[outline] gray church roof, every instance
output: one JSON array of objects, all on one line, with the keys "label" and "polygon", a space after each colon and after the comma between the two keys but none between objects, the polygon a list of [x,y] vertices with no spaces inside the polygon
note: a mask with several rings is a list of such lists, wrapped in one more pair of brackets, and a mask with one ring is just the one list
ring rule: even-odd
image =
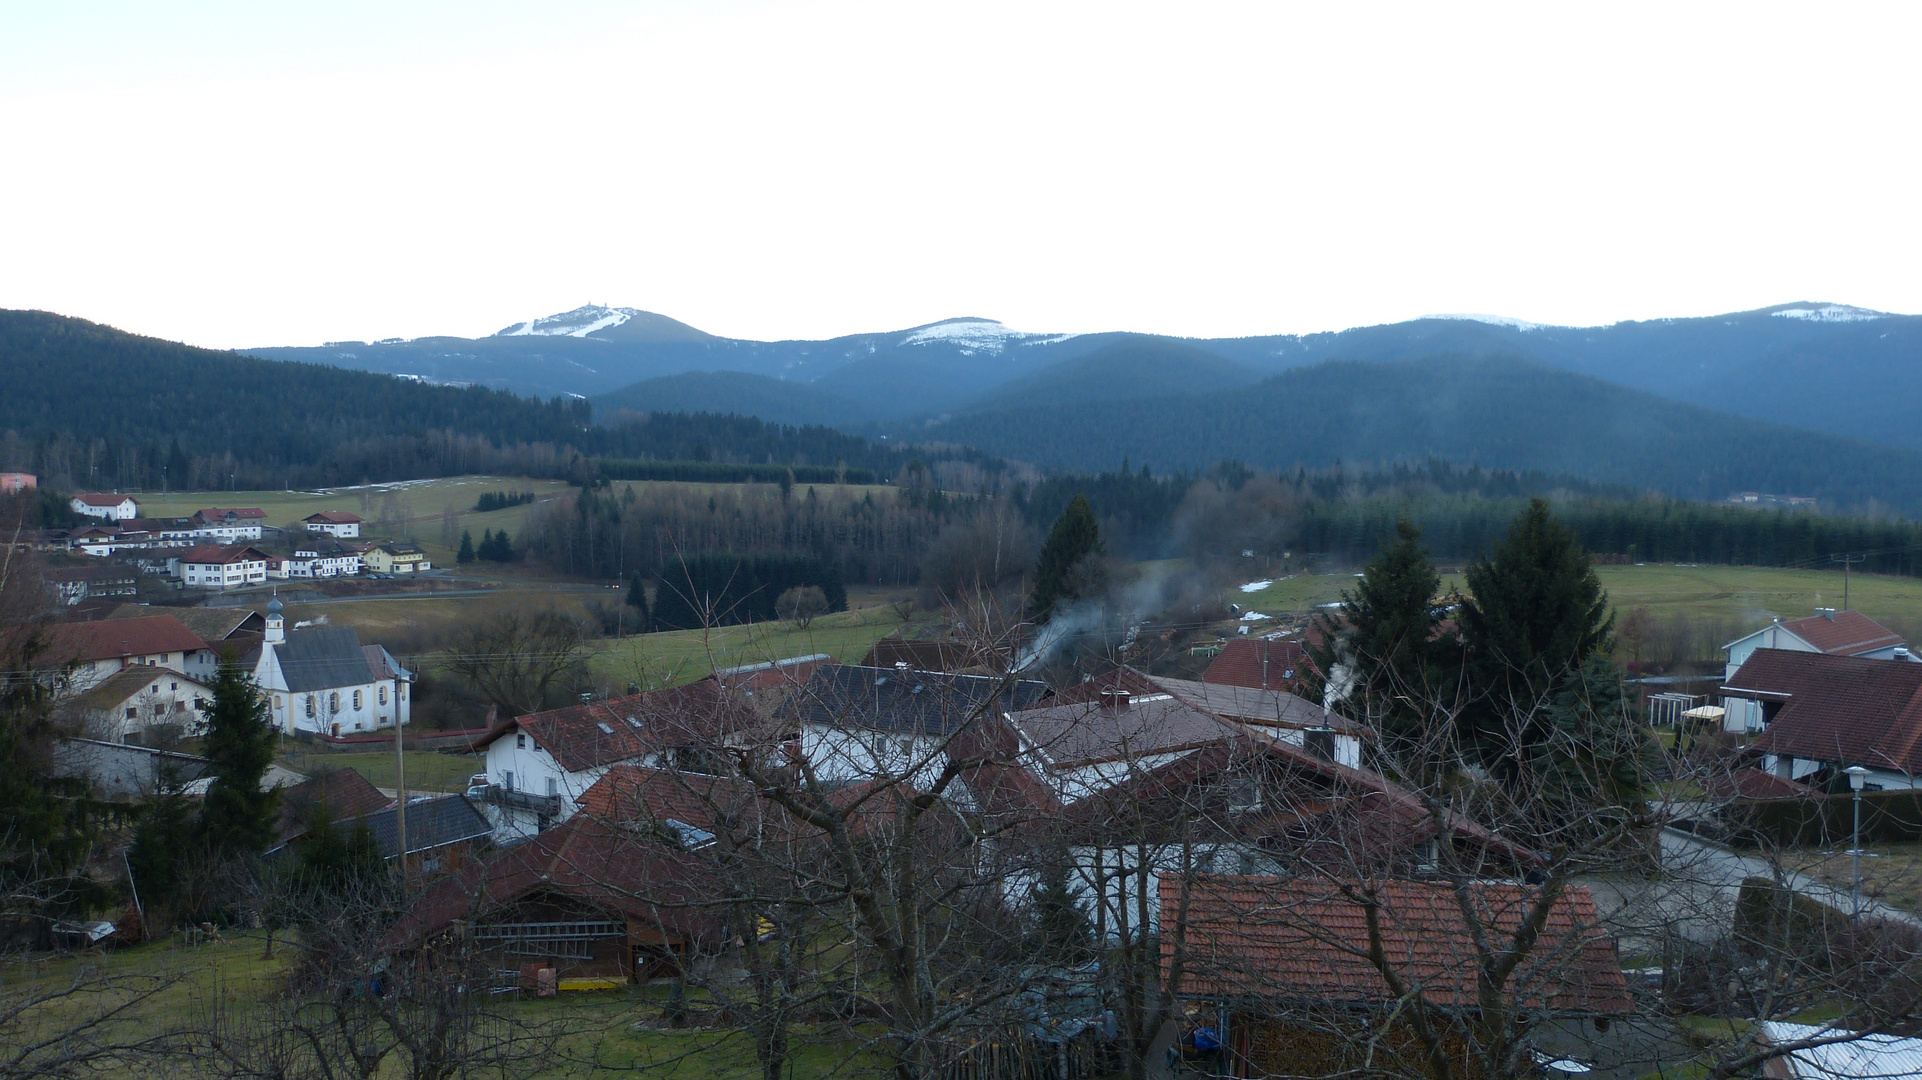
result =
[{"label": "gray church roof", "polygon": [[274,646],[289,692],[299,693],[365,685],[375,681],[357,635],[351,627],[311,628],[287,631],[285,642]]}]

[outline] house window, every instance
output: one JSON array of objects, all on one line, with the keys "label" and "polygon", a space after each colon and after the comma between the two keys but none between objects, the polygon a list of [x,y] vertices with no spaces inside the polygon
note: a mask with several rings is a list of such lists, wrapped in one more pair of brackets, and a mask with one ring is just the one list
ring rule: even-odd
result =
[{"label": "house window", "polygon": [[138,711],[137,707],[128,707],[126,710],[126,719],[133,720],[137,718]]},{"label": "house window", "polygon": [[341,700],[339,692],[330,692],[329,699],[329,709],[330,713],[337,714],[341,709]]},{"label": "house window", "polygon": [[388,702],[387,689],[384,685],[378,688],[378,701],[380,705],[385,706]]},{"label": "house window", "polygon": [[305,711],[306,715],[310,720],[316,717],[316,700],[315,695],[310,694],[306,696]]},{"label": "house window", "polygon": [[516,735],[516,749],[526,749],[526,735],[522,733]]},{"label": "house window", "polygon": [[273,697],[273,704],[275,709],[278,710],[283,707],[283,702],[282,695],[276,694]]},{"label": "house window", "polygon": [[352,708],[357,711],[361,709],[363,705],[363,694],[361,690],[355,690],[352,694]]},{"label": "house window", "polygon": [[558,778],[549,776],[546,783],[548,797],[558,797],[559,793],[558,782]]},{"label": "house window", "polygon": [[511,771],[504,771],[502,775],[502,785],[506,790],[511,791],[515,790],[515,773]]}]

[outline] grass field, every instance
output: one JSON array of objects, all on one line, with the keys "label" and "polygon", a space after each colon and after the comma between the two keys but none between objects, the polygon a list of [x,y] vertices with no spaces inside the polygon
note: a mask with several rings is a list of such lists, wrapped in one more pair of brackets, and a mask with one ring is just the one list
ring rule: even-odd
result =
[{"label": "grass field", "polygon": [[[1817,606],[1842,607],[1843,579],[1838,571],[1786,570],[1771,568],[1656,564],[1639,566],[1607,565],[1595,569],[1618,612],[1644,606],[1658,614],[1674,609],[1700,618],[1733,619],[1762,625],[1772,616],[1791,618],[1812,613]],[[1229,598],[1242,607],[1271,614],[1308,611],[1317,605],[1334,602],[1356,582],[1352,571],[1339,573],[1295,576],[1248,595],[1233,590]],[[1850,607],[1893,625],[1922,620],[1922,579],[1855,574],[1850,583]],[[1443,590],[1461,587],[1460,576],[1444,577]]]},{"label": "grass field", "polygon": [[[397,771],[394,751],[340,752],[311,748],[291,741],[284,741],[277,759],[286,767],[310,776],[342,768],[353,768],[378,788],[394,789]],[[471,776],[484,770],[484,761],[480,756],[411,750],[407,755],[407,784],[410,792],[463,792]]]},{"label": "grass field", "polygon": [[[189,947],[165,940],[88,956],[0,966],[0,1003],[17,991],[58,990],[90,966],[103,976],[166,979],[165,989],[132,1005],[99,1034],[104,1038],[152,1037],[171,1031],[203,1029],[218,1014],[231,1030],[254,1030],[282,986],[296,947],[283,943],[267,959],[261,932],[228,930],[225,942]],[[666,986],[635,986],[613,991],[569,994],[550,999],[497,998],[491,1003],[523,1022],[565,1025],[546,1066],[530,1075],[539,1078],[633,1075],[638,1069],[673,1080],[758,1080],[760,1073],[750,1039],[720,1029],[662,1029]],[[797,1025],[793,1033],[791,1076],[797,1080],[830,1077],[863,1080],[880,1075],[880,1062],[863,1056],[844,1032]],[[76,1002],[44,1008],[35,1018],[51,1021],[78,1017],[85,1006]],[[404,1054],[389,1055],[374,1076],[397,1079],[407,1074]],[[199,1075],[188,1061],[175,1063],[175,1076]],[[688,1000],[699,1017],[701,997],[697,991]]]},{"label": "grass field", "polygon": [[716,669],[823,652],[845,662],[857,662],[875,642],[902,627],[902,618],[886,605],[874,605],[816,619],[806,631],[783,621],[703,630],[655,633],[601,643],[591,667],[598,675],[617,683],[633,681],[646,686],[676,685],[696,680]]}]

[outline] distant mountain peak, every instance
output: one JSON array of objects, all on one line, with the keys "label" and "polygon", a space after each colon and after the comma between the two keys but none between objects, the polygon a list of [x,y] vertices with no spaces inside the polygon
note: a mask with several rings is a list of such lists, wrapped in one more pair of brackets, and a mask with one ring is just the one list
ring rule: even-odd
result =
[{"label": "distant mountain peak", "polygon": [[497,332],[495,337],[544,336],[566,336],[585,338],[596,331],[621,325],[636,315],[643,313],[631,308],[615,308],[590,304],[565,312],[516,324]]},{"label": "distant mountain peak", "polygon": [[568,337],[601,341],[667,342],[708,340],[710,335],[669,317],[635,308],[588,304],[569,311],[515,324],[497,332],[493,337]]},{"label": "distant mountain peak", "polygon": [[1552,324],[1541,324],[1505,316],[1475,313],[1446,313],[1425,315],[1420,318],[1429,319],[1471,321],[1513,328],[1523,332],[1552,328]]},{"label": "distant mountain peak", "polygon": [[1799,304],[1785,306],[1768,312],[1771,316],[1818,322],[1852,322],[1871,321],[1889,317],[1889,313],[1847,305],[1831,304]]},{"label": "distant mountain peak", "polygon": [[941,321],[912,329],[902,341],[901,345],[925,345],[938,342],[957,345],[967,349],[999,353],[1011,343],[1051,344],[1069,340],[1078,334],[1045,335],[1013,330],[997,320],[974,317],[960,317]]}]

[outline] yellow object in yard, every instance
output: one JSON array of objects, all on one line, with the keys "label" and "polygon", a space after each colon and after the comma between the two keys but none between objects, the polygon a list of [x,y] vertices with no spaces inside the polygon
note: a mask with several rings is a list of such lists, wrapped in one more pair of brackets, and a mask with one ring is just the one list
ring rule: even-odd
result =
[{"label": "yellow object in yard", "polygon": [[626,980],[616,977],[575,977],[558,980],[558,990],[564,992],[606,990],[623,988]]}]

